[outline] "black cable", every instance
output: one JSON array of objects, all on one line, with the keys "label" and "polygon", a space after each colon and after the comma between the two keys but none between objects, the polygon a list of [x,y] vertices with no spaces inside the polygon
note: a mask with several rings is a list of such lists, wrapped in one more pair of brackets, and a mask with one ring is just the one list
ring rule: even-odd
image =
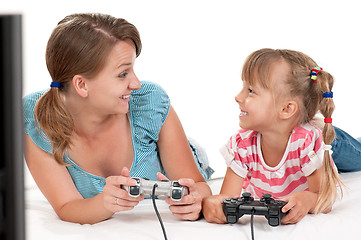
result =
[{"label": "black cable", "polygon": [[251,234],[252,240],[254,240],[254,232],[253,221],[255,210],[253,207],[251,214]]},{"label": "black cable", "polygon": [[163,232],[164,238],[166,240],[167,240],[167,237],[166,232],[164,227],[163,222],[160,215],[155,202],[155,190],[157,186],[158,188],[158,184],[156,184],[158,183],[154,184],[152,191],[152,198],[153,206],[159,221]]}]

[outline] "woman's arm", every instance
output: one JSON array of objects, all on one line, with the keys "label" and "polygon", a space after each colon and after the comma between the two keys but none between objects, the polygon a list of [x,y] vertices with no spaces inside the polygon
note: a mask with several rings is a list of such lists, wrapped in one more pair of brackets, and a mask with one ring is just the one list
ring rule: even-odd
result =
[{"label": "woman's arm", "polygon": [[211,191],[208,185],[198,169],[182,126],[178,116],[171,105],[167,118],[164,123],[159,135],[158,145],[162,164],[167,175],[170,179],[179,180],[180,185],[186,185],[189,189],[189,195],[184,197],[181,202],[175,202],[168,199],[166,200],[171,204],[170,209],[174,215],[182,219],[191,220],[195,220],[199,218],[202,200],[206,197],[211,195]]},{"label": "woman's arm", "polygon": [[234,197],[239,197],[242,191],[244,179],[236,174],[231,168],[227,168],[227,172],[223,181],[221,190],[219,195],[215,195],[207,198],[203,201],[203,213],[205,218],[208,222],[215,223],[226,223],[226,218],[223,212],[222,203],[225,198]]},{"label": "woman's arm", "polygon": [[[52,206],[59,218],[65,221],[74,222],[84,224],[93,224],[107,219],[112,216],[115,212],[132,209],[142,198],[133,198],[128,196],[127,192],[119,187],[121,184],[126,185],[135,185],[134,180],[129,178],[129,173],[125,168],[122,173],[123,176],[109,177],[106,180],[106,184],[103,192],[92,198],[84,199],[77,190],[65,166],[59,165],[50,154],[42,150],[32,141],[30,137],[25,135],[25,156],[28,167],[37,185]],[[115,202],[115,196],[119,199]]]}]

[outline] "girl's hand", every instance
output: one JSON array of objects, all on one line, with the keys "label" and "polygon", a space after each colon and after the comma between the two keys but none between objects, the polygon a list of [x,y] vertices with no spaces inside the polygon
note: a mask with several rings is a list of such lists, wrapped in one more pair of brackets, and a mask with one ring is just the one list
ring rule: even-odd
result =
[{"label": "girl's hand", "polygon": [[[183,196],[181,201],[173,201],[169,198],[166,199],[166,202],[171,205],[169,208],[173,215],[181,219],[194,221],[199,218],[202,207],[202,198],[193,179],[184,178],[177,181],[183,186],[188,187],[188,195]],[[161,182],[161,180],[167,180],[169,179],[162,174],[158,172],[158,178]]]},{"label": "girl's hand", "polygon": [[133,209],[139,202],[144,199],[143,196],[133,197],[129,196],[128,192],[121,188],[122,185],[131,186],[137,185],[136,184],[135,180],[130,178],[129,171],[125,166],[122,171],[120,176],[111,176],[106,178],[106,184],[103,190],[103,197],[104,207],[113,213],[121,211],[125,211]]},{"label": "girl's hand", "polygon": [[288,202],[282,209],[282,212],[286,212],[290,210],[288,214],[283,218],[281,222],[284,224],[294,224],[298,222],[310,212],[312,212],[317,200],[317,194],[309,191],[303,191],[301,192],[296,192],[289,195],[281,199],[282,200]]},{"label": "girl's hand", "polygon": [[203,200],[203,214],[207,222],[214,223],[222,224],[227,222],[226,217],[223,211],[222,205],[223,201],[223,200],[228,197],[221,195],[215,195],[208,197]]}]

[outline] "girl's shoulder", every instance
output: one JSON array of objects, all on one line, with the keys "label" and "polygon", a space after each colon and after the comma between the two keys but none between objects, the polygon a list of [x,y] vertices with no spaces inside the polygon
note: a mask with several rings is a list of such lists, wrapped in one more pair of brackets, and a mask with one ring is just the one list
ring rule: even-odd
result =
[{"label": "girl's shoulder", "polygon": [[257,140],[258,132],[253,130],[241,129],[240,129],[231,137],[231,141],[239,148],[244,148],[248,147],[252,145],[256,145],[257,144]]},{"label": "girl's shoulder", "polygon": [[320,129],[314,125],[310,123],[305,123],[307,124],[298,125],[300,126],[295,127],[292,133],[292,140],[295,141],[299,140],[300,139],[309,139],[320,138],[320,136],[322,140],[322,133]]}]

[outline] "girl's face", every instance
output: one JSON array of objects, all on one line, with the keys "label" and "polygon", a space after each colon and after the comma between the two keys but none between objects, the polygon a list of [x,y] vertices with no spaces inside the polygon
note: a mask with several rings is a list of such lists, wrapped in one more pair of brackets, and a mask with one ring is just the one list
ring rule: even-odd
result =
[{"label": "girl's face", "polygon": [[141,83],[136,76],[133,69],[136,56],[135,46],[131,40],[125,40],[117,43],[111,51],[106,61],[104,68],[93,78],[89,81],[87,81],[88,93],[88,98],[91,105],[97,113],[114,114],[127,113],[129,109],[129,97],[133,90],[137,90],[141,87]]},{"label": "girl's face", "polygon": [[248,129],[258,131],[260,132],[266,127],[270,124],[271,119],[273,119],[276,111],[275,112],[274,100],[273,95],[271,91],[263,88],[256,84],[252,86],[248,82],[243,82],[243,87],[241,91],[235,98],[235,99],[238,104],[240,109],[239,122],[240,127],[244,129]]},{"label": "girl's face", "polygon": [[[275,101],[275,90],[278,86],[280,88],[284,87],[284,79],[287,73],[288,67],[281,64],[275,64],[270,72],[268,81],[273,85],[271,89],[266,89],[259,85],[256,80],[254,85],[251,85],[247,82],[243,81],[243,87],[241,91],[235,98],[235,99],[239,106],[240,110],[239,121],[240,128],[254,130],[260,132],[271,129],[276,126],[276,124],[279,119],[279,112],[282,108],[281,101]],[[282,92],[282,90],[277,90],[278,93]]]}]

